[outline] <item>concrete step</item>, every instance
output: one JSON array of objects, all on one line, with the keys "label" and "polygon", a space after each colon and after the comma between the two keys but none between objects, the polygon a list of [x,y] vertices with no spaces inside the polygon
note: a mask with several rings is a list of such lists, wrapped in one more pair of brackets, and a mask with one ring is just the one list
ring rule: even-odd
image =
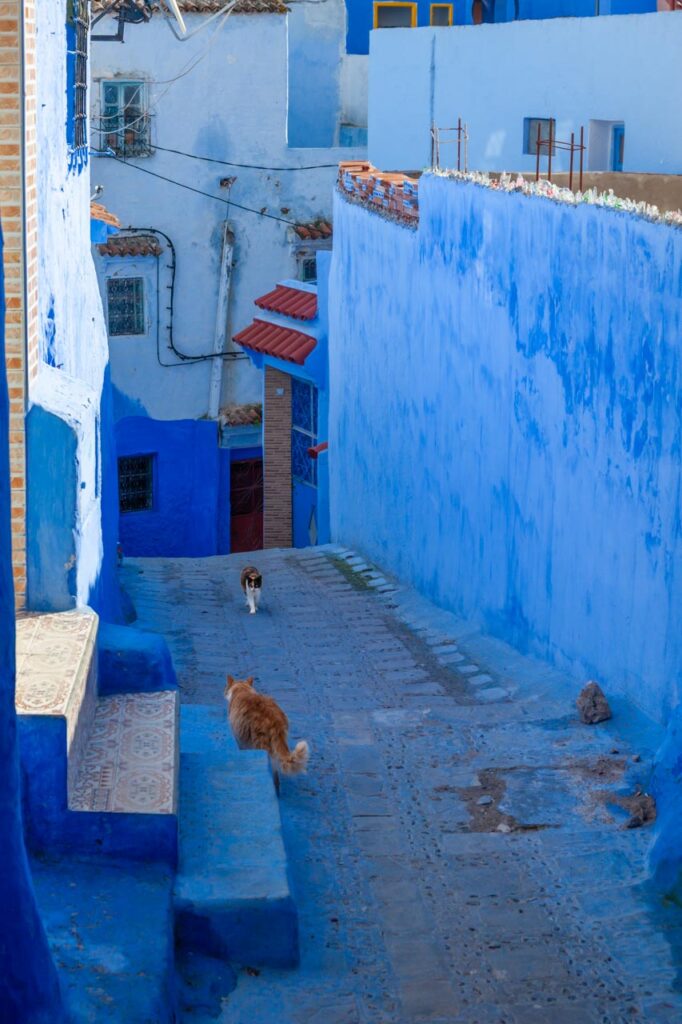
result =
[{"label": "concrete step", "polygon": [[69,792],[68,804],[70,812],[79,812],[77,826],[86,830],[111,852],[127,853],[141,859],[149,857],[175,863],[177,856],[178,722],[179,701],[177,691],[124,694],[99,699],[89,740],[81,756],[78,774]]},{"label": "concrete step", "polygon": [[266,753],[259,751],[237,751],[222,710],[194,706],[189,712],[182,708],[181,731],[179,864],[174,897],[177,941],[185,948],[251,966],[295,966],[299,959],[297,910],[291,894],[278,804]]},{"label": "concrete step", "polygon": [[94,717],[97,694],[97,668],[95,656],[99,618],[90,608],[52,614],[31,614],[18,619],[16,625],[16,685],[15,704],[19,722],[22,762],[26,773],[31,776],[47,771],[46,789],[64,790],[64,776],[68,774],[68,785],[73,784],[82,752],[87,742]]},{"label": "concrete step", "polygon": [[129,1024],[169,1024],[175,1020],[174,959],[172,919],[172,871],[163,865],[143,864],[128,866],[105,860],[82,862],[70,858],[56,863],[42,859],[34,861],[31,866],[39,909],[60,975],[61,984],[73,1024],[109,1024],[113,1020]]},{"label": "concrete step", "polygon": [[97,700],[97,652],[98,618],[89,608],[70,612],[25,616],[17,621],[17,674],[16,707],[18,716],[25,819],[28,842],[34,851],[48,853],[56,851],[103,853],[139,859],[163,860],[174,865],[177,858],[178,699],[175,692],[128,694]]}]

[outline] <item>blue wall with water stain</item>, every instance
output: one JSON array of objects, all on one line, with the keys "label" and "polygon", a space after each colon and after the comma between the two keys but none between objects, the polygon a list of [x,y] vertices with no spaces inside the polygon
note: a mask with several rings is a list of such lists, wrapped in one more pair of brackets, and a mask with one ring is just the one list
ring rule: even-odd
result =
[{"label": "blue wall with water stain", "polygon": [[590,206],[573,207],[426,175],[420,185],[421,220],[417,234],[337,198],[331,289],[330,360],[330,459],[333,538],[361,550],[435,600],[524,650],[549,658],[582,680],[595,676],[664,723],[680,700],[682,674],[682,520],[680,516],[682,421],[682,234],[680,230]]},{"label": "blue wall with water stain", "polygon": [[58,980],[37,909],[24,846],[20,797],[20,783],[16,715],[14,705],[15,677],[15,616],[11,552],[8,424],[9,408],[5,368],[4,337],[4,286],[2,256],[2,237],[0,233],[0,774],[2,781],[0,788],[0,921],[0,1020],[33,1024],[60,1024],[65,1019]]}]

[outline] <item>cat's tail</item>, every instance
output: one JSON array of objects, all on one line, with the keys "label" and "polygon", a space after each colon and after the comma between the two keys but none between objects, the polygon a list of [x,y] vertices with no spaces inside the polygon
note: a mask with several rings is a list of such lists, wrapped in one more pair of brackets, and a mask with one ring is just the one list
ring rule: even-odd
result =
[{"label": "cat's tail", "polygon": [[295,775],[306,771],[309,754],[309,747],[307,741],[299,741],[291,752],[284,743],[283,750],[279,751],[277,757],[282,774],[287,775]]}]

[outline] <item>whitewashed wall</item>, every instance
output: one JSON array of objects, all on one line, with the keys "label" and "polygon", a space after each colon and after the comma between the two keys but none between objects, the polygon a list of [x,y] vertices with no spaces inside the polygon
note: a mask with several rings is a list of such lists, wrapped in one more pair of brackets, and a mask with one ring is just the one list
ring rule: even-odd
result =
[{"label": "whitewashed wall", "polygon": [[[90,248],[90,168],[69,172],[69,156],[66,137],[66,0],[36,4],[37,36],[38,231],[40,348],[41,358],[38,375],[29,385],[29,401],[69,424],[76,441],[74,532],[77,603],[86,603],[100,574],[103,550],[101,517],[102,465],[98,428],[103,382],[108,359],[107,337],[98,285]],[[32,550],[38,539],[29,535],[29,555],[35,564],[49,557],[49,543],[39,551]],[[56,574],[65,568],[57,563],[52,568]],[[45,452],[46,462],[56,453]]]},{"label": "whitewashed wall", "polygon": [[[525,117],[556,117],[557,138],[566,140],[583,125],[587,134],[591,120],[625,122],[624,171],[682,173],[679,97],[682,93],[682,18],[677,13],[653,14],[599,18],[569,18],[443,29],[397,30],[371,33],[369,97],[369,158],[383,169],[419,169],[430,164],[430,124],[451,127],[460,115],[470,128],[469,166],[479,170],[532,170],[536,157],[523,154],[523,123]],[[568,155],[557,154],[556,169],[567,169]]]},{"label": "whitewashed wall", "polygon": [[[135,160],[139,167],[188,184],[217,197],[227,197],[219,179],[233,175],[238,178],[230,194],[234,202],[296,222],[330,216],[337,162],[357,155],[346,149],[289,149],[287,145],[287,19],[277,15],[233,15],[209,48],[212,28],[187,43],[178,43],[159,16],[146,25],[126,27],[126,45],[96,43],[93,47],[93,69],[96,80],[114,78],[148,81],[153,115],[153,141],[160,146],[241,163],[280,167],[323,164],[328,166],[314,171],[263,171],[202,162],[157,150],[152,157]],[[251,320],[254,298],[271,289],[276,281],[296,274],[289,227],[179,188],[110,159],[99,158],[93,167],[93,181],[105,185],[104,200],[126,225],[160,228],[172,238],[178,253],[174,333],[176,346],[191,354],[210,352],[214,338],[223,223],[227,215],[235,233],[235,261],[228,323],[230,337]],[[144,338],[111,340],[112,380],[131,401],[131,409],[161,419],[196,418],[207,413],[211,369],[208,363],[169,369],[158,366],[155,333]],[[260,399],[261,377],[247,360],[224,364],[222,402]],[[203,16],[189,15],[186,21],[191,32]],[[200,61],[187,75],[168,85],[199,57]],[[173,358],[166,348],[163,359]]]}]

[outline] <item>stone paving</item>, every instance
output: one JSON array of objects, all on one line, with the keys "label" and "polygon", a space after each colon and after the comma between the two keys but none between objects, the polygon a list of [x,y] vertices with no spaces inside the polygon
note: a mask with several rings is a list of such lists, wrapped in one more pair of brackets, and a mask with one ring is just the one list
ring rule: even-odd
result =
[{"label": "stone paving", "polygon": [[349,551],[308,549],[257,553],[265,581],[261,613],[249,617],[237,582],[244,556],[193,560],[140,560],[126,563],[122,578],[137,607],[140,626],[163,632],[172,648],[184,703],[221,704],[225,673],[256,676],[258,686],[278,699],[290,717],[292,742],[305,737],[312,744],[309,775],[283,781],[280,807],[293,887],[300,913],[302,961],[298,971],[239,970],[235,990],[205,972],[194,975],[195,998],[185,998],[183,1021],[234,1024],[545,1024],[681,1022],[682,912],[647,883],[646,858],[651,829],[628,829],[618,797],[646,784],[658,729],[617,700],[613,722],[593,727],[579,725],[574,705],[577,686],[561,674],[481,634],[393,582]]}]

